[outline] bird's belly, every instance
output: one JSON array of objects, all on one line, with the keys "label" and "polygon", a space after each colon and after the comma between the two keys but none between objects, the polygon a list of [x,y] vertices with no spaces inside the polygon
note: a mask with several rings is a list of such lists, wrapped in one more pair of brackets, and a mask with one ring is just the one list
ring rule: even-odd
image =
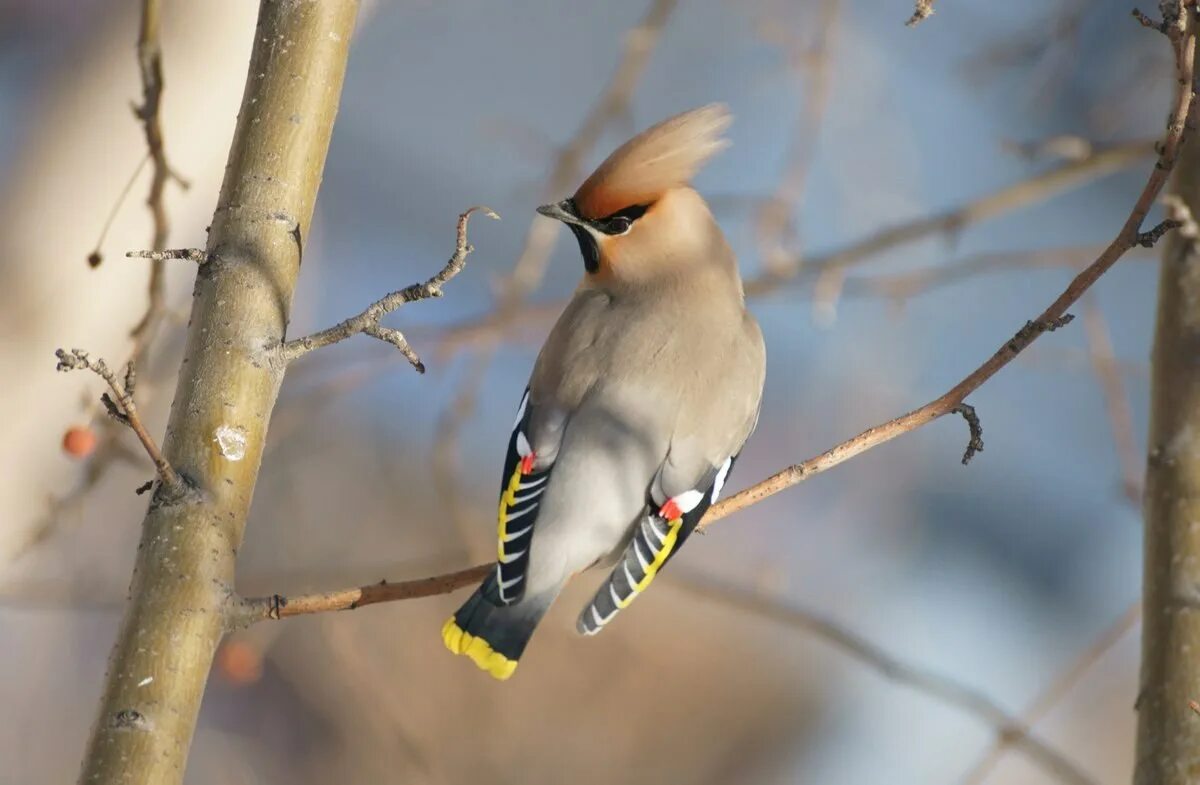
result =
[{"label": "bird's belly", "polygon": [[533,592],[552,586],[589,567],[621,547],[643,510],[650,481],[665,457],[667,446],[666,438],[646,437],[647,430],[635,429],[616,423],[602,413],[592,413],[573,422],[569,427],[539,514],[531,547],[528,590]]}]

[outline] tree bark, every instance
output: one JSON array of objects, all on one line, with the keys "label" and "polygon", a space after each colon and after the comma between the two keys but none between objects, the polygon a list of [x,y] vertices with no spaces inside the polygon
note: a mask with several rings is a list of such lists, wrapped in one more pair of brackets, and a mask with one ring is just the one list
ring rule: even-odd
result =
[{"label": "tree bark", "polygon": [[[1145,525],[1142,660],[1137,708],[1139,712],[1135,780],[1136,785],[1184,785],[1200,781],[1200,717],[1189,708],[1189,700],[1200,700],[1200,361],[1200,261],[1194,228],[1186,225],[1167,239],[1160,275],[1158,312],[1152,359],[1151,407],[1144,509]],[[1195,216],[1200,213],[1200,145],[1185,147],[1174,177],[1173,189]]]},{"label": "tree bark", "polygon": [[199,267],[188,338],[162,452],[192,489],[179,499],[158,488],[144,520],[127,606],[109,666],[104,692],[83,763],[81,783],[180,784],[214,652],[227,627],[226,609],[234,588],[235,561],[258,472],[267,427],[285,367],[279,353],[341,91],[357,0],[262,0],[243,100],[207,248],[211,260]]}]

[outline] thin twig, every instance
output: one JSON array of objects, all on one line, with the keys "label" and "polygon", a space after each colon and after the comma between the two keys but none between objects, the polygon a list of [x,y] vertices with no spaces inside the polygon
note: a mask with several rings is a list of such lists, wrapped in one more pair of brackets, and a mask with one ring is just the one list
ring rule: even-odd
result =
[{"label": "thin twig", "polygon": [[[582,164],[599,141],[602,134],[615,119],[624,116],[628,111],[632,96],[678,0],[654,0],[644,18],[625,35],[623,55],[610,81],[590,110],[579,129],[557,156],[543,190],[547,199],[560,199],[582,179]],[[527,232],[522,250],[506,280],[497,309],[504,316],[511,315],[541,280],[547,263],[561,233],[561,227],[553,221],[535,216]]]},{"label": "thin twig", "polygon": [[1107,320],[1092,296],[1083,300],[1083,324],[1093,371],[1103,394],[1121,475],[1123,493],[1130,503],[1136,506],[1141,504],[1144,467],[1144,458],[1138,447],[1134,431],[1132,408],[1113,346]]},{"label": "thin twig", "polygon": [[913,27],[917,25],[934,14],[934,4],[935,0],[915,0],[914,12],[906,22],[906,26]]},{"label": "thin twig", "polygon": [[101,265],[103,261],[102,247],[111,228],[120,210],[146,164],[150,159],[150,154],[147,152],[135,167],[129,178],[115,199],[94,246],[92,251],[87,255],[88,267],[95,268]]},{"label": "thin twig", "polygon": [[768,268],[791,265],[795,259],[796,229],[794,217],[803,207],[809,177],[831,92],[831,61],[841,0],[822,0],[813,29],[808,31],[813,43],[789,40],[778,31],[778,21],[773,14],[759,25],[761,38],[777,40],[792,53],[790,58],[807,76],[804,103],[801,108],[782,175],[774,193],[759,205],[754,218],[756,240],[763,265]]},{"label": "thin twig", "polygon": [[670,583],[696,596],[771,620],[785,626],[809,632],[877,671],[890,681],[908,686],[920,693],[975,717],[991,728],[999,739],[1022,750],[1033,761],[1058,780],[1076,785],[1090,785],[1093,781],[1073,763],[1032,733],[1027,723],[1009,713],[991,698],[972,687],[949,677],[903,661],[876,644],[850,631],[840,624],[815,612],[793,607],[750,591],[674,575]]},{"label": "thin twig", "polygon": [[102,398],[111,415],[133,430],[156,469],[169,499],[183,498],[188,487],[163,455],[159,447],[142,422],[133,399],[134,373],[132,363],[128,365],[124,385],[120,383],[103,359],[91,360],[87,352],[79,349],[73,349],[69,352],[59,349],[55,352],[58,359],[57,371],[89,370],[98,375],[106,382],[116,398],[115,402],[105,394]]},{"label": "thin twig", "polygon": [[207,263],[211,258],[205,249],[193,248],[184,249],[144,250],[126,252],[126,258],[143,258],[158,262],[166,260],[186,260],[201,264]]},{"label": "thin twig", "polygon": [[[1134,626],[1141,617],[1141,599],[1133,602],[1114,623],[1107,628],[1058,676],[1043,690],[1020,717],[1022,724],[1031,729],[1072,690],[1097,661],[1123,638]],[[960,781],[960,785],[981,785],[1012,743],[1011,737],[999,736],[984,756]]]},{"label": "thin twig", "polygon": [[426,367],[400,331],[381,325],[381,318],[408,303],[443,296],[442,287],[463,269],[467,258],[474,249],[467,239],[467,227],[470,216],[477,211],[497,221],[500,216],[487,207],[473,206],[460,215],[457,224],[455,251],[441,271],[426,281],[389,294],[369,306],[361,313],[325,330],[283,343],[279,352],[285,362],[291,362],[313,351],[336,343],[358,334],[365,334],[391,344],[400,350],[418,372],[424,373]]}]

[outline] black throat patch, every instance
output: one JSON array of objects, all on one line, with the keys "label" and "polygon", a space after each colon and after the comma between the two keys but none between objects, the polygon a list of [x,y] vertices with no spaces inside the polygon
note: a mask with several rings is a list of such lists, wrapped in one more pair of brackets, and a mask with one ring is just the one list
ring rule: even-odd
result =
[{"label": "black throat patch", "polygon": [[569,227],[577,239],[586,271],[593,274],[598,272],[600,268],[599,259],[599,249],[595,237],[583,227],[575,224],[569,224]]}]

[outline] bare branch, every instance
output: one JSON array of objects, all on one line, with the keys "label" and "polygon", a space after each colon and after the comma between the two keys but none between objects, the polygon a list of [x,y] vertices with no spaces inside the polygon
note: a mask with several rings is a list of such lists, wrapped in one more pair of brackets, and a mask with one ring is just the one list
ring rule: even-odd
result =
[{"label": "bare branch", "polygon": [[831,92],[832,72],[831,64],[841,0],[821,0],[814,23],[804,26],[807,34],[804,38],[780,32],[778,20],[773,13],[758,24],[760,37],[783,46],[798,70],[804,73],[806,80],[805,99],[800,111],[780,180],[773,194],[761,202],[754,217],[756,241],[763,265],[769,268],[791,266],[795,253],[796,226],[793,218],[803,206],[810,172]]},{"label": "bare branch", "polygon": [[87,352],[75,348],[68,352],[59,348],[56,352],[58,360],[57,371],[88,370],[100,376],[109,386],[117,401],[104,394],[101,399],[110,415],[133,430],[156,469],[166,493],[166,498],[173,500],[181,498],[187,493],[187,486],[163,455],[157,444],[140,419],[133,397],[133,389],[135,377],[132,363],[127,367],[125,385],[120,384],[103,359],[91,360]]},{"label": "bare branch", "polygon": [[[167,161],[160,118],[161,103],[164,84],[160,40],[160,0],[143,0],[137,50],[143,97],[141,105],[133,107],[135,116],[142,124],[152,168],[152,179],[146,203],[152,215],[154,225],[151,247],[155,251],[165,248],[170,226],[164,202],[164,193],[167,182],[172,179],[184,190],[189,184],[171,169]],[[164,268],[162,260],[152,260],[148,286],[148,304],[143,316],[131,333],[135,346],[133,362],[137,362],[144,351],[149,338],[163,313],[164,287]]]},{"label": "bare branch", "polygon": [[380,324],[381,318],[408,303],[443,296],[442,287],[464,268],[467,256],[475,250],[467,240],[467,227],[470,216],[477,211],[497,221],[500,216],[487,207],[473,206],[460,215],[457,224],[457,239],[455,251],[442,270],[425,282],[389,294],[372,304],[361,313],[325,330],[283,343],[279,352],[285,362],[290,362],[315,350],[341,341],[358,334],[365,334],[391,344],[400,350],[418,372],[423,373],[426,368],[401,332]]},{"label": "bare branch", "polygon": [[1035,319],[1031,321],[980,366],[942,396],[911,412],[869,429],[814,458],[786,469],[712,508],[700,526],[746,507],[898,436],[916,429],[955,410],[965,399],[1032,343],[1043,332],[1053,330],[1070,320],[1066,310],[1143,237],[1141,227],[1176,163],[1193,109],[1193,67],[1195,40],[1190,32],[1176,46],[1177,93],[1165,136],[1159,147],[1159,156],[1133,208],[1114,240],[1089,266],[1077,275],[1060,295]]},{"label": "bare branch", "polygon": [[[583,163],[610,124],[627,113],[634,91],[679,0],[654,0],[640,23],[625,34],[623,54],[615,72],[576,133],[556,157],[543,192],[549,199],[559,199],[581,179]],[[562,228],[554,221],[535,216],[527,232],[523,247],[505,283],[497,310],[502,318],[509,318],[540,281]]]},{"label": "bare branch", "polygon": [[[1113,624],[1108,627],[1063,671],[1036,698],[1026,711],[1022,712],[1020,722],[1031,729],[1072,690],[1097,661],[1114,646],[1134,627],[1141,615],[1141,605],[1139,600],[1132,603]],[[1013,744],[1013,739],[1003,735],[998,737],[986,754],[960,781],[960,785],[980,785],[985,781],[1008,747]]]},{"label": "bare branch", "polygon": [[1061,192],[1123,169],[1156,151],[1153,142],[1142,140],[1095,150],[1089,157],[1065,162],[1051,169],[967,202],[953,209],[883,229],[831,252],[796,260],[788,267],[773,268],[745,282],[747,295],[761,295],[775,290],[802,273],[813,276],[858,264],[885,251],[932,236],[955,234],[970,225],[1047,199]]},{"label": "bare branch", "polygon": [[1026,723],[1010,714],[994,700],[968,685],[897,658],[878,645],[852,632],[836,622],[811,611],[792,607],[753,592],[685,577],[673,576],[670,583],[702,599],[713,601],[771,620],[784,626],[809,632],[878,672],[888,680],[905,685],[928,697],[972,715],[991,728],[999,739],[1022,750],[1034,762],[1058,780],[1075,785],[1090,785],[1093,781],[1073,763],[1032,733]]}]

